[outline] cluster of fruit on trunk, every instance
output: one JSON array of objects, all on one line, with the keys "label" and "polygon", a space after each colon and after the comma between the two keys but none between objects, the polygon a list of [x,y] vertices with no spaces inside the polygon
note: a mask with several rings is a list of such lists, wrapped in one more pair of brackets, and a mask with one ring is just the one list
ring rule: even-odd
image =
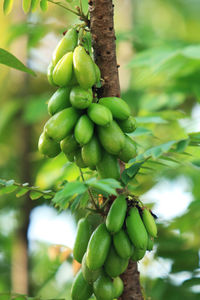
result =
[{"label": "cluster of fruit on trunk", "polygon": [[41,153],[49,157],[56,157],[62,150],[69,161],[74,161],[78,167],[83,168],[88,167],[93,170],[97,170],[99,177],[104,178],[111,178],[120,179],[120,172],[117,158],[127,163],[131,159],[136,156],[136,144],[131,137],[126,134],[135,131],[136,125],[135,119],[131,116],[131,112],[127,103],[119,97],[106,97],[98,99],[94,91],[94,87],[101,82],[101,73],[90,54],[86,50],[78,41],[78,31],[72,27],[61,40],[54,52],[51,63],[48,69],[48,79],[51,84],[58,86],[57,91],[53,94],[48,103],[48,110],[51,117],[47,122],[40,137],[38,146]]},{"label": "cluster of fruit on trunk", "polygon": [[90,298],[93,293],[98,300],[112,300],[120,297],[123,291],[123,282],[119,276],[126,270],[130,260],[137,261],[143,258],[147,250],[150,251],[153,249],[153,241],[157,234],[157,228],[153,217],[151,213],[147,208],[139,206],[138,202],[128,205],[129,200],[123,195],[119,195],[110,208],[105,223],[101,223],[92,233],[92,227],[87,218],[83,218],[79,222],[73,253],[75,259],[82,264],[81,270],[76,277],[73,283],[71,292],[72,300],[86,300]]}]

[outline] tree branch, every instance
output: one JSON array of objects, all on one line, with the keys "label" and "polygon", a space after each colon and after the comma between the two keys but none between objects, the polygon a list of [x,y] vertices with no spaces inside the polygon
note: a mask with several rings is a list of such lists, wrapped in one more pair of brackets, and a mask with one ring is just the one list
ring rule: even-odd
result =
[{"label": "tree branch", "polygon": [[[95,60],[101,71],[101,75],[104,81],[102,88],[97,90],[98,97],[111,96],[115,96],[120,97],[120,86],[119,81],[118,68],[116,56],[116,45],[115,41],[116,39],[115,35],[113,18],[114,10],[114,6],[111,0],[89,0],[90,20],[90,25],[94,50],[94,54]],[[119,298],[122,300],[142,300],[143,298],[141,291],[139,277],[139,273],[137,269],[137,263],[130,262],[128,267],[124,274],[123,273],[121,277],[124,283],[124,290],[123,295]],[[123,163],[120,163],[120,168],[122,172],[124,167]]]}]

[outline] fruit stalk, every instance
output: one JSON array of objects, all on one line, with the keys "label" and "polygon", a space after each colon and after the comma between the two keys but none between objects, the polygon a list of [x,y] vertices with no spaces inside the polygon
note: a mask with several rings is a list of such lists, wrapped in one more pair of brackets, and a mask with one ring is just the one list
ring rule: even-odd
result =
[{"label": "fruit stalk", "polygon": [[[116,55],[116,46],[115,41],[116,39],[115,35],[113,18],[114,12],[114,6],[112,0],[89,0],[90,20],[90,25],[92,37],[92,41],[94,50],[95,61],[99,67],[101,71],[101,75],[103,79],[103,84],[101,88],[97,90],[98,96],[99,98],[104,97],[120,97],[120,88],[118,70]],[[139,277],[139,273],[137,269],[137,263],[130,261],[127,269],[121,277],[124,283],[124,291],[122,295],[119,299],[124,300],[142,300],[143,298],[140,285]],[[124,164],[120,161],[120,167],[121,173],[124,168]]]}]

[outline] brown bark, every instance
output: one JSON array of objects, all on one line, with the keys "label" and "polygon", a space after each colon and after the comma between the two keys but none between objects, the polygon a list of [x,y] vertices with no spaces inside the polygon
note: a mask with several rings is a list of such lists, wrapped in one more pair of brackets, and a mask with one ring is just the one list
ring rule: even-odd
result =
[{"label": "brown bark", "polygon": [[[99,67],[101,71],[101,75],[104,80],[103,86],[97,92],[99,97],[106,96],[120,96],[120,86],[119,81],[118,68],[116,56],[116,49],[114,25],[113,17],[114,13],[114,6],[112,0],[89,0],[90,20],[90,25],[93,43],[94,53],[95,60]],[[124,283],[124,290],[123,295],[119,298],[122,300],[142,300],[143,298],[140,285],[139,277],[139,273],[137,269],[137,263],[130,262],[128,267],[124,274],[123,273],[121,277]]]}]

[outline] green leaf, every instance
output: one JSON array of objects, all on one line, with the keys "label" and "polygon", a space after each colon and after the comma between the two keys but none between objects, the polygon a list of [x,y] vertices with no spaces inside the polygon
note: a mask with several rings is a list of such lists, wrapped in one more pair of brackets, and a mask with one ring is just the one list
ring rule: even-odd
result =
[{"label": "green leaf", "polygon": [[1,48],[0,49],[0,64],[3,64],[15,69],[31,74],[31,75],[36,76],[35,72],[27,67],[13,55],[7,51]]},{"label": "green leaf", "polygon": [[44,12],[46,12],[47,8],[48,8],[48,4],[47,0],[41,0],[40,3],[41,10]]},{"label": "green leaf", "polygon": [[183,282],[183,286],[187,288],[190,288],[194,286],[198,286],[196,285],[200,286],[200,277],[194,277],[189,279],[188,279]]},{"label": "green leaf", "polygon": [[143,164],[144,164],[145,160],[142,161],[137,163],[135,163],[131,166],[130,167],[125,169],[122,173],[121,176],[122,182],[126,185],[136,176]]},{"label": "green leaf", "polygon": [[17,198],[18,196],[18,198],[23,196],[28,193],[28,189],[22,188],[21,189],[16,195]]},{"label": "green leaf", "polygon": [[31,3],[31,11],[34,12],[35,12],[40,1],[41,0],[32,0]]},{"label": "green leaf", "polygon": [[76,196],[84,193],[87,189],[86,185],[82,182],[77,181],[73,182],[70,182],[66,183],[64,187],[61,191],[57,192],[52,200],[53,203],[60,206],[63,209],[68,207],[70,201],[76,197]]},{"label": "green leaf", "polygon": [[31,0],[23,0],[22,5],[23,11],[26,13],[28,13],[31,5]]},{"label": "green leaf", "polygon": [[127,134],[133,137],[147,135],[152,135],[152,133],[153,135],[152,130],[145,128],[141,127],[137,127],[135,131],[132,133]]},{"label": "green leaf", "polygon": [[4,14],[7,15],[11,12],[13,5],[13,0],[4,0],[3,7]]},{"label": "green leaf", "polygon": [[135,117],[137,123],[150,123],[161,124],[165,124],[169,123],[165,120],[158,116],[144,116],[142,117]]},{"label": "green leaf", "polygon": [[11,186],[7,186],[0,188],[0,195],[11,193],[17,189],[18,189],[18,187],[13,185],[9,185]]},{"label": "green leaf", "polygon": [[39,192],[35,191],[31,191],[29,195],[32,200],[36,200],[42,197],[43,195],[38,191]]},{"label": "green leaf", "polygon": [[108,193],[111,194],[117,195],[116,189],[119,188],[119,189],[122,188],[120,184],[117,180],[110,178],[106,179],[96,180],[95,178],[89,179],[91,180],[86,181],[86,185],[87,184],[92,187],[103,191]]}]

